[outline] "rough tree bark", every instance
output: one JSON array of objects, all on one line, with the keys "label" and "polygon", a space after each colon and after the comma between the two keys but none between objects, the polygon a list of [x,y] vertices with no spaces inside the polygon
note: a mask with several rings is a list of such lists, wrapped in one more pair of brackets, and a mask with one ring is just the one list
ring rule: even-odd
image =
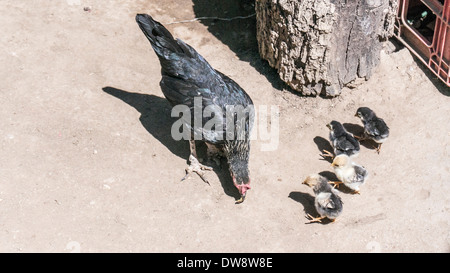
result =
[{"label": "rough tree bark", "polygon": [[398,0],[356,0],[352,1],[336,0],[256,0],[255,8],[257,17],[257,37],[260,55],[269,62],[271,66],[277,69],[281,79],[294,89],[305,95],[317,95],[334,96],[339,95],[342,89],[347,86],[351,86],[360,78],[368,79],[371,75],[374,67],[378,66],[382,40],[392,36]]}]

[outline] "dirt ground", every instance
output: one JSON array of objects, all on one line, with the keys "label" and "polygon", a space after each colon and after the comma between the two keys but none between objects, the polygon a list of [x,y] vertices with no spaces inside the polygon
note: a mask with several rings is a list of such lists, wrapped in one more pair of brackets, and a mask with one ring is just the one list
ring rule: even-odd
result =
[{"label": "dirt ground", "polygon": [[[237,192],[233,185],[225,162],[207,175],[212,185],[204,184],[196,175],[181,183],[189,152],[187,141],[174,141],[169,134],[172,123],[170,108],[159,87],[160,66],[155,54],[134,20],[135,13],[148,13],[161,22],[166,23],[204,16],[232,17],[252,13],[248,7],[236,5],[236,1],[163,0],[143,1],[89,1],[85,0],[31,1],[3,0],[0,6],[1,43],[0,66],[0,252],[446,252],[450,251],[450,91],[404,48],[393,52],[390,42],[381,54],[381,63],[369,80],[352,89],[346,89],[338,98],[302,97],[290,91],[277,77],[276,72],[257,56],[254,18],[230,21],[205,20],[167,25],[172,33],[193,46],[217,69],[234,79],[250,94],[256,106],[277,106],[279,115],[279,143],[274,151],[261,151],[268,140],[256,138],[252,143],[250,166],[252,187],[244,204],[236,205]],[[391,135],[378,156],[369,142],[363,145],[357,161],[369,170],[370,178],[357,195],[340,192],[345,208],[337,222],[308,224],[305,213],[315,214],[312,190],[301,183],[307,175],[320,172],[333,176],[330,164],[319,156],[320,149],[329,147],[327,123],[333,119],[346,123],[348,130],[359,131],[360,121],[353,115],[359,106],[371,106],[391,127]]]}]

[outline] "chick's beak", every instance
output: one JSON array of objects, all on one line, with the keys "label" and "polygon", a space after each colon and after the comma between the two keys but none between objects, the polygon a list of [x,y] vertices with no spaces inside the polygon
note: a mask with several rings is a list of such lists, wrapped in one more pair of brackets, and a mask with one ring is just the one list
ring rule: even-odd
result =
[{"label": "chick's beak", "polygon": [[326,124],[326,126],[330,129],[331,129],[331,125],[330,124]]}]

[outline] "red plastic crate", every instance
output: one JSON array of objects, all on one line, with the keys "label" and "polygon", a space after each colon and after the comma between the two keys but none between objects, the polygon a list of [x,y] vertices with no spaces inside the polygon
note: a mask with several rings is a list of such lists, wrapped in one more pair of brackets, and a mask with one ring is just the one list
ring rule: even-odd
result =
[{"label": "red plastic crate", "polygon": [[408,48],[432,71],[450,88],[450,0],[399,0],[399,4],[394,33],[397,39],[403,43]]}]

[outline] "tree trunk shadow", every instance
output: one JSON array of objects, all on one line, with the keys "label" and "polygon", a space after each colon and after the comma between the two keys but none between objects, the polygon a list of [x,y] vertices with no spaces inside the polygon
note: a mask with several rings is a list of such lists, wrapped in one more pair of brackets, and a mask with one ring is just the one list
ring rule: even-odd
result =
[{"label": "tree trunk shadow", "polygon": [[[281,90],[286,89],[291,91],[290,87],[281,80],[276,70],[270,66],[267,62],[260,57],[256,35],[256,16],[246,18],[231,20],[205,19],[200,19],[199,22],[206,26],[211,33],[233,51],[240,60],[247,62],[260,73],[265,76],[275,89]],[[193,0],[193,7],[196,18],[204,17],[231,18],[240,16],[245,17],[255,13],[255,7],[254,9],[255,0]]]}]

